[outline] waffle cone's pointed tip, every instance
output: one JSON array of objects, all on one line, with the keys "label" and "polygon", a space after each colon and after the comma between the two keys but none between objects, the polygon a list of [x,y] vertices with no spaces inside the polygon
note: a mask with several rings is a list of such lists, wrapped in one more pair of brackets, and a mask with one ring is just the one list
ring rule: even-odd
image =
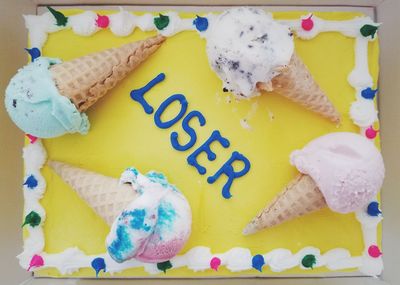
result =
[{"label": "waffle cone's pointed tip", "polygon": [[61,166],[65,165],[64,163],[57,161],[52,160],[48,160],[47,163],[47,165],[51,168],[57,173]]},{"label": "waffle cone's pointed tip", "polygon": [[288,184],[282,192],[281,192],[244,228],[243,233],[245,235],[249,235],[257,232],[263,229],[270,228],[276,226],[293,219],[321,209],[327,206],[324,196],[318,188],[314,180],[310,176],[303,174],[299,174],[292,182]]},{"label": "waffle cone's pointed tip", "polygon": [[50,160],[48,160],[47,163],[47,165],[51,167],[52,168],[53,168],[61,162]]},{"label": "waffle cone's pointed tip", "polygon": [[252,223],[248,223],[250,224],[246,224],[248,225],[243,229],[242,234],[246,236],[256,233],[258,231],[254,226]]},{"label": "waffle cone's pointed tip", "polygon": [[338,124],[340,123],[340,115],[324,91],[320,87],[318,83],[314,79],[307,67],[296,53],[294,52],[288,65],[281,69],[279,74],[272,78],[271,82],[259,82],[255,85],[259,91],[275,91],[279,94],[322,116],[328,119],[332,122]]},{"label": "waffle cone's pointed tip", "polygon": [[158,35],[157,35],[153,37],[149,38],[149,42],[152,44],[159,44],[165,41],[166,39],[166,37],[160,34]]}]

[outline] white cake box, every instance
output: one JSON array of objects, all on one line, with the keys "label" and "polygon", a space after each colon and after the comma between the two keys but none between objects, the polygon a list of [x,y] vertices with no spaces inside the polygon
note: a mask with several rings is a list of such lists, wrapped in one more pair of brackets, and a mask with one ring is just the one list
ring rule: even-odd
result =
[{"label": "white cake box", "polygon": [[[257,279],[253,278],[229,279],[203,279],[183,280],[176,279],[116,280],[60,279],[35,278],[20,267],[15,256],[21,252],[22,246],[21,222],[23,209],[23,197],[20,185],[23,177],[21,152],[23,141],[23,135],[8,118],[4,107],[0,108],[0,148],[1,168],[0,185],[3,195],[0,208],[2,227],[0,258],[1,262],[1,284],[112,284],[150,284],[154,283],[175,284],[246,284],[338,284],[400,284],[400,275],[397,271],[400,266],[400,228],[398,220],[400,213],[400,192],[396,189],[400,181],[396,175],[400,169],[398,150],[400,143],[400,97],[398,93],[400,89],[400,58],[397,54],[400,50],[400,20],[397,14],[400,9],[400,1],[396,0],[258,0],[243,1],[215,0],[165,0],[121,0],[117,2],[128,10],[163,10],[167,9],[184,10],[218,10],[234,5],[255,5],[264,7],[272,11],[279,10],[359,11],[384,24],[379,28],[380,46],[380,67],[379,84],[380,94],[379,107],[381,127],[382,150],[386,167],[386,176],[382,194],[384,218],[383,225],[384,272],[379,278],[365,277],[294,278]],[[22,47],[26,46],[27,31],[24,26],[22,14],[34,14],[43,11],[45,5],[62,5],[62,8],[77,7],[87,9],[116,9],[110,0],[58,0],[20,0],[18,1],[3,1],[0,13],[2,46],[1,53],[0,89],[4,90],[9,80],[18,68],[24,65],[27,58]]]}]

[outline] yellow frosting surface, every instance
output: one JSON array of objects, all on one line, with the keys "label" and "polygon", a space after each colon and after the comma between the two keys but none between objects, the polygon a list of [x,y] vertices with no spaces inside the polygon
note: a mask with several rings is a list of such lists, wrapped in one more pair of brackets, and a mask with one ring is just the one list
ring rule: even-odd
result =
[{"label": "yellow frosting surface", "polygon": [[[354,39],[335,32],[322,33],[312,40],[295,39],[295,49],[342,116],[342,124],[338,127],[314,113],[274,93],[267,93],[248,101],[235,101],[230,94],[222,92],[222,83],[209,66],[205,47],[206,43],[195,31],[186,31],[169,38],[160,49],[88,111],[91,127],[88,135],[66,135],[59,138],[43,140],[49,158],[118,178],[126,167],[134,166],[144,173],[153,170],[161,172],[185,194],[191,206],[193,215],[192,234],[182,253],[196,246],[208,246],[212,253],[223,253],[234,247],[248,248],[254,254],[263,254],[277,248],[285,248],[295,252],[306,246],[318,247],[322,253],[334,248],[346,248],[355,256],[361,255],[364,248],[361,227],[354,214],[341,215],[325,209],[250,236],[243,236],[241,232],[245,225],[297,174],[297,170],[289,164],[289,155],[293,150],[301,148],[311,140],[327,133],[342,131],[360,132],[349,116],[349,106],[355,100],[354,89],[347,83],[347,77],[354,66]],[[110,228],[47,166],[42,170],[47,182],[47,190],[41,202],[47,213],[44,228],[46,253],[58,253],[70,247],[78,247],[87,255],[105,253],[105,238]],[[191,125],[197,132],[197,142],[190,150],[181,152],[175,150],[170,143],[170,133],[176,130],[180,135],[181,143],[187,142],[188,136],[182,131],[181,122],[164,131],[154,124],[154,114],[146,115],[142,107],[129,96],[131,90],[142,87],[162,71],[167,78],[148,92],[144,97],[156,109],[165,99],[174,94],[184,94],[189,104],[188,111],[197,110],[203,114],[207,122],[202,128],[194,121]],[[50,34],[43,50],[43,55],[68,60],[94,52],[145,38],[156,33],[137,30],[128,37],[116,37],[108,28],[88,37],[77,36],[69,29]],[[251,170],[244,177],[235,179],[231,188],[232,198],[227,200],[222,197],[221,191],[227,177],[223,176],[213,184],[208,184],[206,178],[217,171],[230,156],[233,151],[239,151],[251,161]],[[202,272],[194,272],[186,267],[167,271],[166,277],[236,276],[255,275],[320,274],[330,271],[325,267],[312,270],[303,270],[298,267],[281,273],[274,273],[265,265],[262,274],[254,270],[233,273],[222,266],[217,272],[210,269]],[[217,130],[232,143],[228,149],[214,143],[212,149],[217,155],[216,161],[208,161],[204,153],[199,156],[199,163],[207,169],[207,175],[199,175],[196,169],[186,162],[187,157],[208,138],[213,130]],[[378,72],[379,42],[369,42],[369,67],[376,86]],[[350,19],[361,14],[350,12],[316,12],[315,15],[324,19],[341,20]],[[142,267],[117,273],[113,277],[148,276]],[[296,19],[308,12],[276,12],[273,16],[277,19]],[[67,276],[81,277],[94,277],[93,269],[86,268]],[[36,275],[58,277],[63,276],[55,269],[37,270]],[[172,118],[178,110],[178,105],[172,105],[165,114],[165,118]],[[240,121],[245,118],[251,129],[243,128]],[[65,15],[80,13],[80,10],[64,10]],[[182,17],[195,17],[195,13],[180,13]],[[98,11],[102,14],[116,13],[114,11]],[[101,277],[110,275],[101,273]]]}]

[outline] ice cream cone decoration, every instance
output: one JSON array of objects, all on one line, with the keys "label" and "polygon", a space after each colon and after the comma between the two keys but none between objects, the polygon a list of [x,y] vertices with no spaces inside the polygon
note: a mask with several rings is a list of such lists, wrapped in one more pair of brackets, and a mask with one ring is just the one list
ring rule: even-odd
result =
[{"label": "ice cream cone decoration", "polygon": [[251,98],[260,94],[260,91],[275,91],[336,123],[340,122],[340,116],[328,98],[315,81],[306,66],[297,55],[294,46],[293,33],[285,26],[274,20],[271,14],[261,9],[245,7],[239,7],[230,9],[219,15],[212,24],[207,36],[207,49],[210,65],[223,82],[223,90],[232,92],[238,100]]},{"label": "ice cream cone decoration", "polygon": [[266,228],[276,226],[282,223],[318,210],[328,207],[333,211],[340,213],[348,213],[353,212],[365,206],[377,193],[382,186],[385,170],[381,153],[368,139],[357,134],[345,132],[339,132],[326,135],[313,140],[301,150],[296,150],[291,154],[290,161],[301,173],[271,202],[244,228],[243,234],[248,235]]},{"label": "ice cream cone decoration", "polygon": [[312,178],[307,175],[300,174],[289,184],[285,188],[276,198],[253,219],[246,227],[243,231],[243,235],[249,235],[265,228],[273,227],[274,226],[301,216],[321,209],[327,207],[325,199],[323,195]]},{"label": "ice cream cone decoration", "polygon": [[256,85],[259,90],[270,91],[275,91],[281,95],[284,96],[293,101],[300,104],[310,110],[311,110],[336,123],[340,123],[340,116],[339,114],[325,93],[321,89],[314,79],[306,66],[295,52],[294,52],[289,63],[289,65],[281,70],[279,75],[273,77],[270,84],[260,82]]},{"label": "ice cream cone decoration", "polygon": [[49,160],[48,165],[98,214],[110,227],[110,232],[105,240],[108,252],[112,258],[118,262],[122,262],[134,258],[144,262],[164,262],[175,256],[181,249],[189,238],[191,230],[191,209],[186,199],[174,186],[170,184],[161,173],[153,172],[143,175],[133,168],[129,168],[121,175],[121,181],[128,184],[120,184],[119,180],[63,163]]},{"label": "ice cream cone decoration", "polygon": [[140,41],[131,43],[118,47],[94,53],[65,62],[55,58],[41,57],[37,58],[32,62],[19,70],[17,74],[12,78],[6,90],[5,105],[10,116],[16,125],[26,133],[39,138],[53,138],[64,134],[78,132],[85,135],[88,131],[90,126],[88,118],[84,112],[93,105],[130,72],[157,50],[166,38],[159,35]]},{"label": "ice cream cone decoration", "polygon": [[166,37],[159,35],[144,40],[126,44],[120,47],[109,49],[77,58],[73,60],[54,65],[50,69],[52,75],[58,89],[62,95],[69,98],[80,112],[84,112],[102,97],[129,73],[132,71],[157,50],[164,41]]},{"label": "ice cream cone decoration", "polygon": [[139,195],[131,187],[125,184],[120,184],[118,179],[106,176],[90,171],[72,166],[61,162],[53,161],[49,161],[48,164],[73,190],[75,190],[79,197],[83,199],[99,216],[103,218],[106,223],[111,226],[114,221],[127,206],[131,202]]}]

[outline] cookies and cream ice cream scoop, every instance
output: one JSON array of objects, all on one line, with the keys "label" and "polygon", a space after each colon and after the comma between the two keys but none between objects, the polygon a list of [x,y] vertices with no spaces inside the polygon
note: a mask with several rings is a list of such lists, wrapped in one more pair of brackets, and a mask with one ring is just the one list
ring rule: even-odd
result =
[{"label": "cookies and cream ice cream scoop", "polygon": [[259,8],[240,7],[227,10],[213,20],[206,34],[208,59],[211,66],[223,83],[223,90],[231,92],[239,99],[246,99],[260,95],[260,91],[275,91],[284,96],[327,118],[336,123],[340,122],[340,116],[326,95],[315,81],[307,68],[295,52],[293,34],[287,27],[274,20],[271,14]]}]

